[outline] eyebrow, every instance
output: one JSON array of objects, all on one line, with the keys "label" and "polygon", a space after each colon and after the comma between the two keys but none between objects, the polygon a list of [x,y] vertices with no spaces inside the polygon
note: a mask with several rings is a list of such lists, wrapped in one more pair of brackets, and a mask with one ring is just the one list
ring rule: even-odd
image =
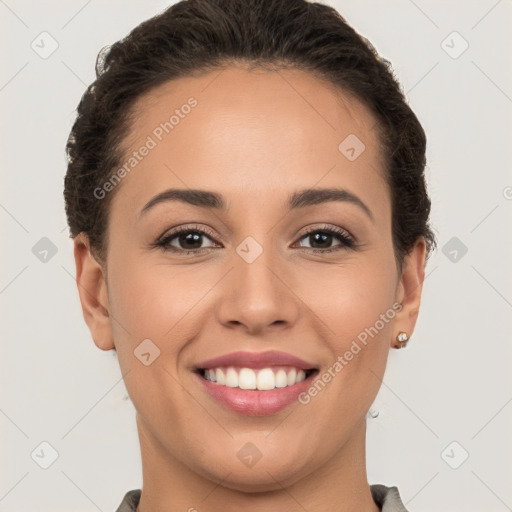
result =
[{"label": "eyebrow", "polygon": [[[297,191],[290,195],[286,204],[287,210],[292,210],[334,201],[341,202],[347,202],[355,205],[362,209],[373,222],[374,217],[368,206],[356,195],[346,189],[334,188],[317,188],[315,189],[306,189]],[[195,189],[168,189],[158,194],[148,201],[142,209],[139,216],[141,216],[158,204],[163,202],[176,201],[183,202],[198,207],[219,210],[226,210],[227,206],[222,195],[215,192]]]}]

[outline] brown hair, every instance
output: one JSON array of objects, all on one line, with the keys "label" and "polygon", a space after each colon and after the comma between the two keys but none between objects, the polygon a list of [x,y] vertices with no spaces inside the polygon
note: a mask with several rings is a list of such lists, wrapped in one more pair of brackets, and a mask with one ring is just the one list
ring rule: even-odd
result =
[{"label": "brown hair", "polygon": [[293,68],[307,71],[356,96],[369,108],[376,118],[387,161],[387,180],[391,192],[392,210],[392,236],[396,259],[399,267],[419,236],[425,237],[428,255],[437,242],[428,222],[431,204],[427,193],[424,175],[425,164],[426,136],[416,116],[408,105],[387,61],[380,58],[369,42],[354,31],[334,8],[322,4],[296,0],[183,0],[137,26],[125,38],[101,50],[96,61],[96,79],[85,91],[78,106],[77,115],[66,145],[68,163],[64,191],[67,218],[72,238],[82,232],[88,235],[93,250],[101,260],[105,260],[109,205],[115,190],[100,200],[93,192],[108,180],[122,160],[123,146],[130,128],[131,109],[138,98],[164,82],[189,75],[215,70],[236,61],[251,65],[278,69]]}]

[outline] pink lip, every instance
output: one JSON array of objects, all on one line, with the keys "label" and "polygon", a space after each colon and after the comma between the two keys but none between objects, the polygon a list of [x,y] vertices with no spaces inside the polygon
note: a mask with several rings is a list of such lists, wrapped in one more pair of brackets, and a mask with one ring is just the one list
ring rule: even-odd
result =
[{"label": "pink lip", "polygon": [[220,385],[205,379],[198,373],[195,374],[209,394],[225,407],[235,412],[244,414],[250,416],[261,416],[276,413],[298,399],[299,395],[307,390],[317,372],[310,377],[296,384],[282,388],[276,388],[272,390],[247,390]]},{"label": "pink lip", "polygon": [[242,351],[238,351],[211,359],[202,362],[196,365],[196,369],[204,369],[228,366],[245,367],[256,369],[274,366],[293,366],[304,370],[316,368],[316,364],[307,362],[293,355],[278,351],[268,351],[260,353]]}]

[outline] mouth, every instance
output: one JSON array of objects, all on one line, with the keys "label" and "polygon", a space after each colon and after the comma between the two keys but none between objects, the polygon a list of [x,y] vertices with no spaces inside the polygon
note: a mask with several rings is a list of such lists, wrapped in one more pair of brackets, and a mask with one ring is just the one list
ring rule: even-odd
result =
[{"label": "mouth", "polygon": [[269,391],[276,389],[290,387],[304,381],[312,378],[319,373],[319,368],[302,369],[295,366],[274,366],[262,368],[255,368],[231,366],[208,368],[197,368],[196,371],[203,379],[212,383],[220,387],[226,387],[237,388],[242,390]]}]

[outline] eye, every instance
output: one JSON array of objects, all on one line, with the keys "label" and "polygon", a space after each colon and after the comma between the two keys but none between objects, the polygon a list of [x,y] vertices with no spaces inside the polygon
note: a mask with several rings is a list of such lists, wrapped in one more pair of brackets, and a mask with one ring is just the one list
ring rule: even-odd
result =
[{"label": "eye", "polygon": [[[312,252],[319,252],[323,253],[346,249],[347,248],[355,248],[355,241],[351,235],[344,229],[336,227],[326,227],[309,229],[305,234],[303,234],[300,240],[306,239],[311,245],[304,248],[311,248]],[[337,246],[332,247],[331,243],[336,240],[337,240],[341,243]]]},{"label": "eye", "polygon": [[201,247],[204,238],[208,238],[211,240],[214,234],[203,228],[199,228],[196,226],[188,226],[176,230],[166,234],[161,239],[156,242],[155,246],[162,248],[165,252],[166,250],[188,254],[196,253],[195,254],[207,251],[211,247]]},{"label": "eye", "polygon": [[[200,228],[196,225],[182,227],[166,234],[155,243],[153,247],[158,247],[165,251],[169,251],[182,254],[201,254],[208,251],[212,248],[220,246],[212,240],[215,234],[204,228]],[[299,248],[308,249],[312,252],[326,253],[356,247],[355,239],[344,229],[336,227],[323,226],[310,229],[299,238],[299,244],[304,239],[310,244],[309,246],[299,245]],[[213,242],[213,245],[202,247],[205,238]],[[338,240],[340,243],[332,248],[332,242]]]}]

